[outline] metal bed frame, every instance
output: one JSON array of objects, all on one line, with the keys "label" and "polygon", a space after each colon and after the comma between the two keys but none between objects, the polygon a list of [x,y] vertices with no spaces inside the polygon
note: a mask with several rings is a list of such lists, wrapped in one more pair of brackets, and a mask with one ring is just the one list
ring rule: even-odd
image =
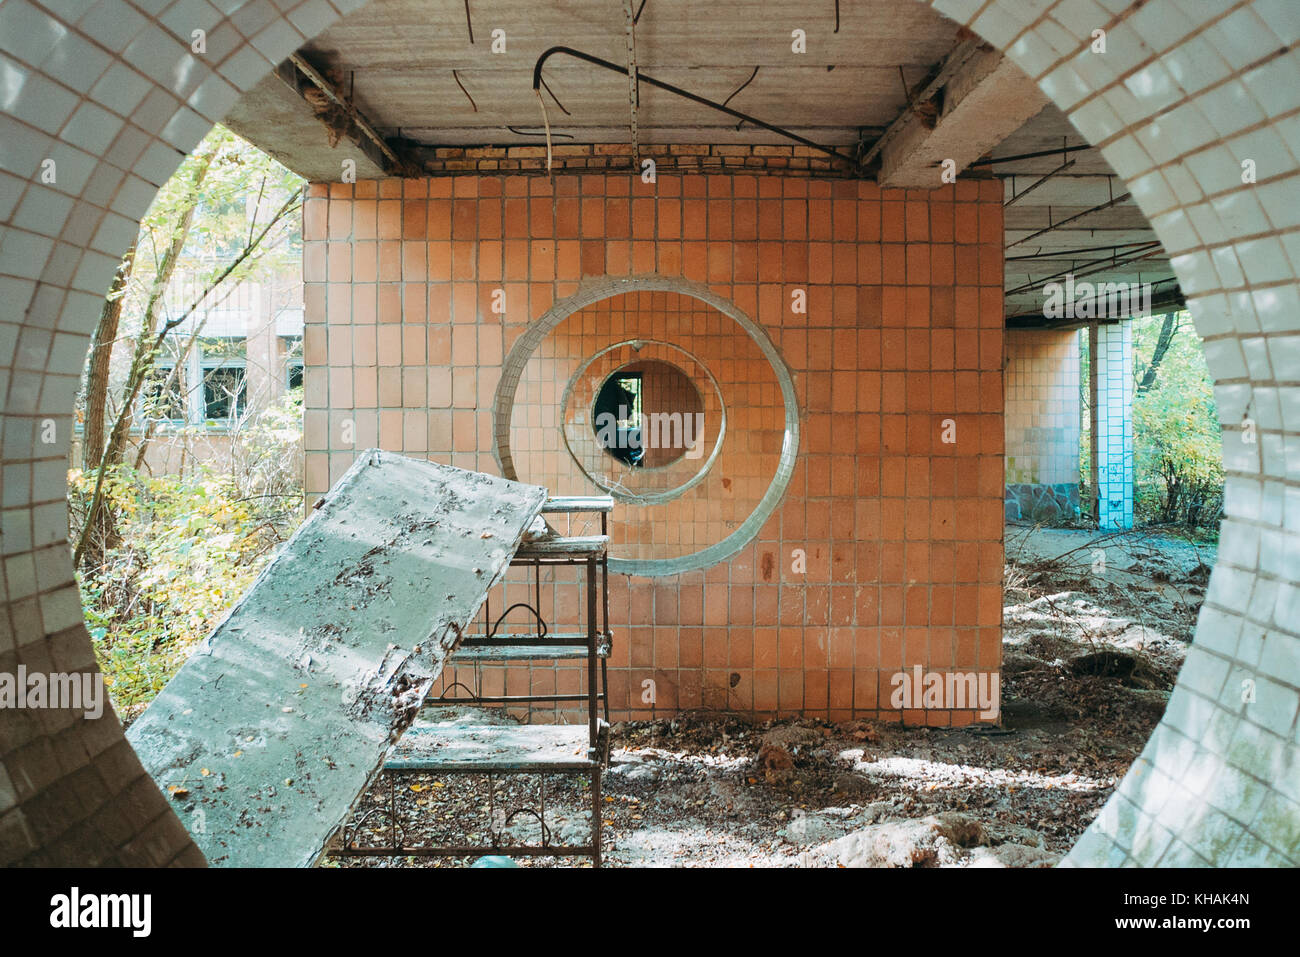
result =
[{"label": "metal bed frame", "polygon": [[[345,823],[330,856],[468,857],[481,855],[589,857],[596,868],[602,865],[602,778],[610,755],[607,661],[612,643],[608,602],[608,517],[614,501],[608,496],[550,498],[541,514],[599,513],[600,535],[551,536],[521,543],[510,565],[533,568],[531,601],[509,603],[494,620],[489,599],[484,602],[484,633],[465,636],[451,655],[452,663],[475,663],[474,689],[457,680],[425,707],[432,720],[418,719],[390,751],[381,772],[387,783],[387,802],[368,809]],[[397,806],[396,780],[419,774],[478,774],[488,776],[490,828],[488,844],[412,845]],[[483,695],[479,663],[586,659],[586,691],[578,693]],[[546,822],[546,778],[550,774],[590,775],[591,837],[586,844],[556,844]],[[554,633],[541,614],[541,568],[567,565],[584,569],[585,629]],[[577,734],[573,725],[500,723],[500,710],[481,706],[510,706],[586,701],[587,735]],[[538,804],[497,808],[497,775],[539,775]],[[541,844],[506,843],[505,828],[520,815],[536,818],[541,829]],[[363,828],[379,815],[387,815],[389,843],[381,845],[359,844]],[[536,631],[501,632],[505,616],[521,607],[531,611]],[[437,713],[459,707],[450,719],[438,720]],[[459,687],[466,696],[446,697]]]}]

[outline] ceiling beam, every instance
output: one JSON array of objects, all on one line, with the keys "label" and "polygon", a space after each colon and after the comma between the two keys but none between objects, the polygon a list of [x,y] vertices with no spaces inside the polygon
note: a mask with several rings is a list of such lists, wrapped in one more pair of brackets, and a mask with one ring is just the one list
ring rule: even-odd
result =
[{"label": "ceiling beam", "polygon": [[[942,185],[941,164],[951,158],[958,173],[964,171],[1039,112],[1049,102],[1036,83],[998,52],[983,45],[969,54],[964,42],[955,49],[937,75],[943,82],[927,84],[881,140],[879,184],[888,188],[936,188]],[[934,106],[929,110],[919,108],[922,97]]]},{"label": "ceiling beam", "polygon": [[404,151],[396,151],[375,129],[368,119],[353,106],[351,99],[340,90],[333,79],[327,76],[300,53],[295,53],[276,67],[274,73],[303,99],[326,130],[328,145],[333,149],[343,138],[349,141],[386,175],[407,176],[419,175],[422,171],[421,163]]}]

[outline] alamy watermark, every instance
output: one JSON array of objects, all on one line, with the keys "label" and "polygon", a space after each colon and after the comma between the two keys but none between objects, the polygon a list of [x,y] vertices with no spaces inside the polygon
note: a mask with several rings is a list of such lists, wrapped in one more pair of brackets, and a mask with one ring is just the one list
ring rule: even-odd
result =
[{"label": "alamy watermark", "polygon": [[56,894],[51,899],[50,927],[62,929],[95,928],[115,928],[131,930],[135,938],[149,937],[151,931],[151,895],[147,893],[114,894],[106,893],[85,893],[74,885],[67,894]]},{"label": "alamy watermark", "polygon": [[598,440],[605,449],[685,449],[684,458],[697,460],[704,454],[704,413],[652,412],[641,415],[641,428],[619,428],[619,422],[628,420],[630,413],[626,406],[620,406],[617,414],[610,412],[602,412],[596,415],[594,424]]},{"label": "alamy watermark", "polygon": [[909,671],[896,672],[891,678],[891,706],[897,710],[920,709],[965,710],[976,709],[982,719],[996,719],[1000,710],[1000,674],[996,672],[948,672],[926,671],[918,664]]},{"label": "alamy watermark", "polygon": [[104,685],[102,672],[51,673],[29,672],[25,665],[19,665],[15,673],[0,672],[0,709],[56,709],[83,710],[87,719],[98,719],[104,712]]},{"label": "alamy watermark", "polygon": [[1076,282],[1074,274],[1067,274],[1064,283],[1053,281],[1043,287],[1044,304],[1043,316],[1048,319],[1106,319],[1143,318],[1149,316],[1152,310],[1152,286],[1148,283],[1097,282]]}]

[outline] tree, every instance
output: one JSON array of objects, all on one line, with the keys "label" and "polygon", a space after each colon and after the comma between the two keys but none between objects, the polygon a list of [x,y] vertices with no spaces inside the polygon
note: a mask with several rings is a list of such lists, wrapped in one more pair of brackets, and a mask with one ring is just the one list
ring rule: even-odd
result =
[{"label": "tree", "polygon": [[[97,476],[74,552],[76,566],[94,562],[114,542],[113,519],[103,490],[108,475],[122,463],[145,385],[152,377],[161,351],[203,303],[244,278],[292,245],[292,224],[303,194],[302,180],[222,127],[216,127],[159,193],[110,288],[94,338],[84,400],[87,441],[83,451],[84,470]],[[204,276],[198,292],[176,315],[166,315],[166,289],[182,265]],[[129,364],[116,397],[110,387],[111,357],[124,313],[133,327]],[[187,337],[171,373],[174,377],[202,329],[201,322]],[[104,425],[110,406],[116,404],[112,429],[104,439]],[[153,432],[149,429],[140,439],[139,457]]]},{"label": "tree", "polygon": [[1138,378],[1136,394],[1141,395],[1150,391],[1155,384],[1159,368],[1172,342],[1174,336],[1180,327],[1182,313],[1172,312],[1164,316],[1158,337],[1152,351],[1151,358]]},{"label": "tree", "polygon": [[1221,506],[1223,484],[1222,443],[1212,385],[1201,343],[1187,321],[1185,312],[1173,317],[1153,317],[1134,321],[1135,361],[1138,389],[1133,408],[1136,480],[1139,508],[1149,520],[1193,527],[1214,523]]}]

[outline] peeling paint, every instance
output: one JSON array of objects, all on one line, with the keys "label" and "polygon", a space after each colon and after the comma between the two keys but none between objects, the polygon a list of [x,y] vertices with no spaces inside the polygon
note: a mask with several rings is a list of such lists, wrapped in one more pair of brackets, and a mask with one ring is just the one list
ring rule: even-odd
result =
[{"label": "peeling paint", "polygon": [[307,866],[317,861],[330,837],[379,768],[391,744],[412,719],[490,586],[499,578],[546,498],[545,489],[373,450],[362,454],[236,605],[131,728],[128,737],[150,774],[171,801],[211,864],[219,866]]}]

